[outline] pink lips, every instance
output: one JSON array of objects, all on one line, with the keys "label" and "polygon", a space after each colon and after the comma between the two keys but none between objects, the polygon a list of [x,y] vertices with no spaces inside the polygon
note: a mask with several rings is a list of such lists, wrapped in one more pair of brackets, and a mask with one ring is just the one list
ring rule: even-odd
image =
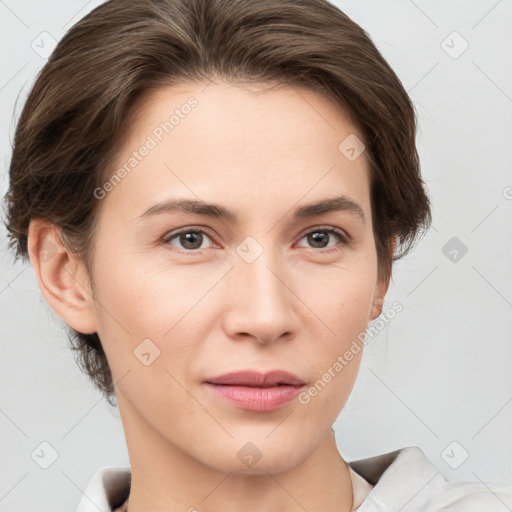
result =
[{"label": "pink lips", "polygon": [[275,410],[292,400],[298,394],[305,383],[297,376],[285,371],[279,370],[263,373],[252,371],[246,371],[230,373],[206,379],[205,384],[212,392],[240,408],[260,412]]}]

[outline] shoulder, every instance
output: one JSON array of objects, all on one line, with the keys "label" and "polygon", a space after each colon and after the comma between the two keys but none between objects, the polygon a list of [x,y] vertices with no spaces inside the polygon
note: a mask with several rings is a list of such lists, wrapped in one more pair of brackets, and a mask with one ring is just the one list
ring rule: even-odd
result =
[{"label": "shoulder", "polygon": [[448,482],[443,478],[436,495],[431,497],[433,509],[433,511],[459,512],[510,512],[512,509],[512,485],[488,482]]},{"label": "shoulder", "polygon": [[407,512],[510,512],[512,508],[512,484],[506,484],[476,481],[472,482],[460,482],[448,481],[437,467],[433,465],[419,446],[411,446],[402,449],[349,463],[351,467],[370,483],[373,487],[363,502],[355,511],[360,512],[389,512],[397,510]]}]

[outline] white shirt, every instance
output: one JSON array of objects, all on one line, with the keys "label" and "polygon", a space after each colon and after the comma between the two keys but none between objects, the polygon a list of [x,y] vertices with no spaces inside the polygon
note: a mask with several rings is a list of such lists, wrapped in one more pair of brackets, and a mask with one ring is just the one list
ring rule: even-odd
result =
[{"label": "white shirt", "polygon": [[[419,446],[410,446],[374,457],[348,462],[352,482],[354,498],[354,512],[512,512],[512,484],[481,482],[448,482],[443,475],[427,458]],[[121,506],[129,491],[131,472],[129,467],[110,467],[98,470],[89,482],[76,512],[113,512],[115,508]]]}]

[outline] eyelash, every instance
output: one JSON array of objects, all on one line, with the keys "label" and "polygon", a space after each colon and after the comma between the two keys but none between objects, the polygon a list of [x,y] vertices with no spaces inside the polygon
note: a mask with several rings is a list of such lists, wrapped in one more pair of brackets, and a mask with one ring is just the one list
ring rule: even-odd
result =
[{"label": "eyelash", "polygon": [[[312,233],[321,232],[337,235],[341,241],[341,247],[337,246],[329,249],[318,249],[314,252],[329,253],[341,250],[341,248],[349,245],[351,239],[350,236],[339,230],[331,227],[325,227],[319,226],[308,231],[299,239],[301,240]],[[206,230],[199,228],[189,227],[191,228],[182,229],[178,231],[167,234],[162,237],[162,243],[169,244],[174,239],[185,233],[200,233],[207,236],[211,239],[212,238]],[[201,253],[200,249],[187,249],[189,250],[177,251],[181,253]]]}]

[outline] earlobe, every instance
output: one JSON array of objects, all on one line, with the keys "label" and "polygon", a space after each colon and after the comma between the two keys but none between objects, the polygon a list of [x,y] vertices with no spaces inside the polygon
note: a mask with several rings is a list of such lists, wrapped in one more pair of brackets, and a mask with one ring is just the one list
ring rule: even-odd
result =
[{"label": "earlobe", "polygon": [[370,315],[370,320],[374,320],[382,313],[383,305],[383,298],[379,296],[375,296]]},{"label": "earlobe", "polygon": [[28,237],[28,243],[29,257],[38,281],[39,288],[50,306],[64,322],[77,331],[86,334],[96,332],[94,309],[94,303],[88,275],[82,262],[70,253],[62,241],[60,228],[43,220],[35,219],[30,222]]},{"label": "earlobe", "polygon": [[370,315],[370,320],[376,319],[382,312],[385,298],[389,284],[389,279],[386,280],[380,279],[376,289],[373,301],[372,309]]},{"label": "earlobe", "polygon": [[[389,278],[385,279],[387,280],[380,279],[375,292],[374,298],[370,315],[370,320],[374,320],[382,313],[385,295],[386,295],[389,285]],[[393,236],[389,242],[390,257],[392,262],[395,253],[397,242],[396,236]]]}]

